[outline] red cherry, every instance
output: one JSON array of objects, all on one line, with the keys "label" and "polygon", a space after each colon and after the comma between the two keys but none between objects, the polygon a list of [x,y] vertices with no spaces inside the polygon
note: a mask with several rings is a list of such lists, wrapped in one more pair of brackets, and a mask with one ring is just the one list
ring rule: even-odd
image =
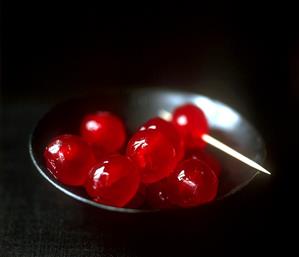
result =
[{"label": "red cherry", "polygon": [[195,206],[206,203],[212,201],[215,197],[217,193],[218,187],[218,179],[214,172],[203,162],[197,159],[189,159],[180,163],[174,172],[167,178],[169,198],[173,203],[182,207],[190,207]]},{"label": "red cherry", "polygon": [[198,159],[206,163],[214,172],[218,178],[219,178],[221,171],[221,166],[219,161],[212,155],[200,149],[194,149],[187,152],[186,157],[186,159],[192,158],[194,159]]},{"label": "red cherry", "polygon": [[132,161],[126,157],[119,155],[113,155],[98,163],[91,169],[88,177],[86,181],[85,187],[87,192],[93,200],[99,203],[112,206],[121,207],[125,205],[133,198],[137,191],[139,186],[140,180],[140,175],[136,167]]},{"label": "red cherry", "polygon": [[158,117],[151,119],[144,124],[139,130],[141,131],[148,130],[160,130],[168,138],[170,142],[172,142],[175,148],[177,156],[178,156],[178,161],[182,159],[184,155],[184,143],[177,130],[175,126],[170,122]]},{"label": "red cherry", "polygon": [[185,143],[186,148],[202,148],[207,144],[201,139],[202,135],[208,133],[208,122],[203,111],[195,105],[190,104],[186,104],[177,108],[174,112],[172,117],[172,121],[183,138]]},{"label": "red cherry", "polygon": [[83,185],[87,177],[88,172],[95,161],[92,151],[86,142],[83,141],[80,137],[72,135],[62,135],[53,139],[46,147],[44,152],[44,156],[47,168],[54,176],[58,180],[63,183],[67,185],[71,185],[75,186],[79,185]]},{"label": "red cherry", "polygon": [[93,148],[98,156],[102,157],[104,153],[114,153],[118,151],[123,145],[126,139],[126,134],[125,127],[121,119],[114,115],[108,112],[98,112],[98,113],[86,115],[82,121],[80,129],[82,137],[90,144],[94,147]]},{"label": "red cherry", "polygon": [[156,209],[161,209],[174,208],[175,206],[170,202],[168,192],[168,186],[167,181],[168,180],[164,179],[148,186],[147,188],[146,195],[146,199],[149,206]]},{"label": "red cherry", "polygon": [[162,179],[170,174],[173,170],[176,165],[177,161],[177,157],[175,149],[172,144],[164,134],[157,130],[147,130],[143,131],[139,131],[133,135],[127,146],[127,154],[134,162],[138,167],[141,173],[141,178],[142,182],[146,184],[153,183]]}]

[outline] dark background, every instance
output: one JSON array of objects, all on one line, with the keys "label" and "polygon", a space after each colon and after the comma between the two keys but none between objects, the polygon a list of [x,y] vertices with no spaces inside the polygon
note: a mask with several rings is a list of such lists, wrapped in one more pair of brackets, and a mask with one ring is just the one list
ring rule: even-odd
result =
[{"label": "dark background", "polygon": [[[245,6],[237,12],[229,6],[214,8],[170,6],[158,9],[151,6],[121,6],[107,7],[54,3],[33,4],[27,3],[19,4],[12,2],[3,3],[2,42],[1,135],[0,206],[0,256],[129,256],[178,255],[182,256],[219,255],[237,255],[264,253],[291,252],[296,236],[290,234],[297,231],[294,211],[297,167],[295,163],[298,152],[298,81],[299,52],[297,19],[295,15],[278,7],[276,11]],[[238,110],[257,127],[265,139],[268,151],[267,166],[274,174],[269,178],[263,178],[240,193],[224,209],[216,209],[218,222],[203,226],[195,215],[174,217],[171,225],[165,225],[163,219],[148,217],[141,222],[123,221],[123,217],[103,216],[65,196],[43,181],[31,164],[27,147],[28,137],[37,119],[54,104],[68,97],[105,90],[146,86],[169,86],[202,93],[220,99]]]}]

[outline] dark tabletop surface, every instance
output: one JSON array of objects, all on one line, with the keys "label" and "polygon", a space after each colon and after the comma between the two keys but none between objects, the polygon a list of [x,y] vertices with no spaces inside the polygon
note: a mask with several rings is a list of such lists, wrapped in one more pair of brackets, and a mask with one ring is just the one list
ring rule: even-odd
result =
[{"label": "dark tabletop surface", "polygon": [[[261,23],[250,24],[244,17],[233,17],[222,14],[211,16],[180,16],[153,18],[149,13],[135,17],[113,15],[102,17],[92,8],[78,18],[73,11],[65,18],[65,10],[57,13],[54,21],[50,10],[26,14],[9,6],[7,10],[3,60],[4,66],[1,104],[0,237],[0,256],[175,256],[228,255],[237,256],[261,252],[267,254],[281,250],[286,254],[293,248],[294,238],[290,233],[297,231],[294,217],[296,169],[294,162],[298,153],[298,69],[299,51],[294,38],[289,37],[274,19],[272,24],[261,16],[256,17]],[[54,104],[64,99],[94,91],[98,93],[109,88],[119,89],[149,86],[159,87],[164,86],[186,89],[190,91],[203,93],[221,100],[237,109],[254,124],[264,137],[268,152],[266,165],[274,174],[270,177],[261,177],[235,196],[223,210],[215,208],[217,220],[210,224],[202,224],[196,213],[190,215],[126,217],[99,212],[66,196],[47,183],[38,173],[33,166],[28,153],[28,140],[35,123]]]}]

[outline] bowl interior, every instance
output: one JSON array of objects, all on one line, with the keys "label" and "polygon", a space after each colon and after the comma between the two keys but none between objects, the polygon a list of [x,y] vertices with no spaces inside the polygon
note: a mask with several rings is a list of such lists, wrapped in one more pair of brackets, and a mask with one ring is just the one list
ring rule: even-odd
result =
[{"label": "bowl interior", "polygon": [[[265,150],[262,138],[252,125],[247,122],[239,113],[228,106],[218,101],[214,100],[202,95],[178,91],[153,89],[139,89],[126,92],[108,92],[95,96],[72,99],[57,105],[41,118],[31,136],[29,144],[29,149],[32,160],[40,173],[54,186],[68,195],[78,200],[97,207],[112,211],[129,212],[146,212],[150,210],[139,210],[124,208],[117,208],[96,203],[90,200],[83,189],[74,187],[69,187],[57,182],[45,167],[43,157],[44,148],[51,139],[56,136],[61,134],[68,133],[79,134],[79,126],[83,116],[88,113],[103,110],[111,111],[121,116],[124,120],[129,133],[133,132],[143,123],[149,119],[158,115],[161,110],[165,110],[170,112],[176,107],[185,103],[193,103],[201,107],[207,116],[210,128],[210,134],[231,147],[257,162],[261,163],[265,156]],[[207,150],[211,152],[220,160],[223,169],[221,175],[218,195],[216,200],[220,200],[239,190],[248,184],[255,176],[258,172],[223,153],[208,146]]]}]

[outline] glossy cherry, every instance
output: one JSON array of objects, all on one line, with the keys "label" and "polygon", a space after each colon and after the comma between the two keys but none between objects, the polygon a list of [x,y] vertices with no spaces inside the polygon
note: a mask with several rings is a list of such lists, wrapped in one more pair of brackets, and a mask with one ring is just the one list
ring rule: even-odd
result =
[{"label": "glossy cherry", "polygon": [[106,158],[102,161],[93,166],[86,181],[85,187],[87,192],[93,200],[99,203],[111,206],[120,207],[124,206],[133,198],[137,191],[139,187],[140,179],[140,175],[136,167],[132,161],[128,158],[124,156],[118,155],[113,155]]},{"label": "glossy cherry", "polygon": [[113,114],[109,112],[98,112],[98,113],[86,115],[82,121],[81,125],[80,130],[82,136],[88,143],[92,145],[97,155],[102,157],[104,152],[104,154],[117,152],[121,148],[125,142],[126,138],[126,134],[125,127],[121,119]]},{"label": "glossy cherry", "polygon": [[78,186],[84,184],[91,166],[95,163],[95,160],[91,149],[86,142],[83,141],[80,137],[73,135],[62,135],[53,139],[46,147],[44,152],[44,156],[47,169],[52,173],[55,178],[64,184],[69,185]]},{"label": "glossy cherry", "polygon": [[186,104],[181,106],[174,110],[172,117],[172,121],[175,126],[183,138],[185,143],[186,148],[203,148],[206,144],[202,139],[202,135],[208,133],[208,122],[203,111],[195,105],[190,104]]},{"label": "glossy cherry", "polygon": [[145,130],[143,131],[139,131],[135,133],[128,143],[127,148],[127,154],[134,162],[138,167],[141,173],[141,179],[143,183],[147,184],[156,182],[164,178],[170,174],[173,170],[177,163],[177,159],[176,151],[172,143],[168,139],[161,131],[157,130]]},{"label": "glossy cherry", "polygon": [[201,149],[195,149],[188,151],[186,154],[186,159],[192,158],[201,160],[202,161],[206,163],[214,172],[218,178],[220,178],[219,177],[221,173],[221,166],[219,161],[211,154],[206,152]]},{"label": "glossy cherry", "polygon": [[183,159],[184,153],[184,142],[177,130],[175,126],[170,122],[158,117],[156,117],[151,119],[141,126],[139,130],[141,131],[148,130],[158,130],[162,132],[169,140],[171,142],[172,142],[175,148],[178,159],[179,160]]},{"label": "glossy cherry", "polygon": [[217,193],[218,187],[218,179],[214,172],[203,162],[197,159],[187,159],[189,160],[182,161],[177,167],[174,173],[173,173],[167,178],[168,188],[168,193],[170,201],[175,204],[182,207],[190,207],[195,206],[206,203],[212,201],[215,197]]}]

